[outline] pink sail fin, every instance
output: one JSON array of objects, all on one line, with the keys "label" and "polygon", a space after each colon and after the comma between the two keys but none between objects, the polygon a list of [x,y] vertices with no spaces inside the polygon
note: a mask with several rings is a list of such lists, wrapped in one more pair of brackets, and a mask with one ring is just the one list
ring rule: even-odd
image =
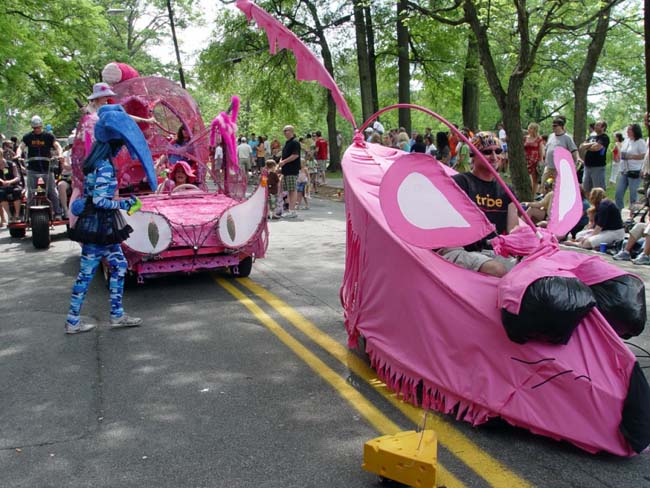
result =
[{"label": "pink sail fin", "polygon": [[417,247],[432,249],[444,247],[463,246],[477,241],[495,231],[494,227],[480,210],[446,172],[442,165],[429,155],[417,153],[403,155],[395,160],[384,175],[380,185],[379,198],[382,211],[391,230],[402,240]]},{"label": "pink sail fin", "polygon": [[247,17],[249,21],[253,18],[258,26],[266,31],[271,54],[275,54],[278,48],[291,50],[294,54],[296,61],[296,79],[306,81],[316,81],[326,88],[329,89],[340,114],[356,128],[355,120],[347,103],[329,72],[325,69],[320,61],[297,36],[268,13],[248,0],[237,0],[236,5]]},{"label": "pink sail fin", "polygon": [[576,224],[580,219],[583,212],[581,195],[575,167],[571,153],[565,148],[557,147],[554,152],[554,160],[557,173],[555,184],[550,218],[548,228],[554,235],[566,235]]}]

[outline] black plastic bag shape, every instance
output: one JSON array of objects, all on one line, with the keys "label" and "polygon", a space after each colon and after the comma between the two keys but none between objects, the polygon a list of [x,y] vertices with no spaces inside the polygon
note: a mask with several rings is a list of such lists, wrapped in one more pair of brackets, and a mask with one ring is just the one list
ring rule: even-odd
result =
[{"label": "black plastic bag shape", "polygon": [[635,276],[626,274],[591,286],[598,308],[618,335],[624,339],[639,335],[644,329],[647,317],[646,310],[645,288],[642,280]]},{"label": "black plastic bag shape", "polygon": [[590,288],[576,278],[557,276],[548,276],[536,280],[528,286],[521,302],[519,313],[514,314],[502,307],[502,322],[510,340],[517,343],[522,344],[530,340],[535,340],[559,344],[566,344],[579,323],[597,303]]}]

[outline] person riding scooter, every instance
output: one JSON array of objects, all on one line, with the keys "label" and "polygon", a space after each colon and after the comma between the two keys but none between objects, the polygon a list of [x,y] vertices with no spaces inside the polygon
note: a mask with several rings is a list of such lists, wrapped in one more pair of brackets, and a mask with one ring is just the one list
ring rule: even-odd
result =
[{"label": "person riding scooter", "polygon": [[32,131],[23,137],[15,156],[20,159],[27,151],[26,165],[27,163],[27,182],[28,200],[31,199],[34,188],[36,188],[38,175],[48,173],[47,180],[48,197],[51,201],[56,218],[61,216],[61,208],[55,180],[53,172],[49,171],[49,164],[42,160],[29,161],[32,158],[51,158],[53,149],[56,153],[56,155],[62,162],[62,148],[56,139],[53,134],[43,131],[43,121],[38,115],[34,115],[31,120]]}]

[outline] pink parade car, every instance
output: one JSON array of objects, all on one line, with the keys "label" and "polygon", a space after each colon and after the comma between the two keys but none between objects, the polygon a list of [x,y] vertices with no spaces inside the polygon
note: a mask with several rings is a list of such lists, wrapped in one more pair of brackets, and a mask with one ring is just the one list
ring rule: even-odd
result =
[{"label": "pink parade car", "polygon": [[[379,111],[359,128],[342,161],[346,191],[347,239],[345,271],[341,292],[350,347],[356,347],[361,339],[379,376],[406,400],[478,425],[497,417],[541,435],[569,442],[589,452],[605,451],[621,456],[632,456],[650,445],[650,388],[636,357],[622,340],[642,333],[647,318],[643,281],[598,257],[560,249],[556,236],[568,233],[583,213],[574,164],[570,154],[555,149],[555,162],[558,173],[548,229],[537,229],[500,177],[470,142],[442,117],[422,107],[399,105]],[[455,171],[426,154],[412,154],[364,141],[362,133],[384,110],[407,107],[424,111],[448,127],[473,150],[518,207],[522,221],[516,232],[490,240],[496,254],[518,257],[519,263],[502,278],[467,270],[444,259],[434,249],[469,245],[493,233],[494,226],[451,177]],[[290,49],[296,57],[296,78],[315,81],[329,89],[340,115],[356,127],[353,115],[330,74],[298,38],[265,11],[248,0],[237,0],[237,7],[266,32],[272,54],[278,49]]]},{"label": "pink parade car", "polygon": [[[198,106],[186,91],[172,81],[158,77],[135,77],[115,84],[112,88],[116,95],[113,103],[120,103],[129,114],[144,120],[138,123],[145,136],[155,162],[164,156],[170,163],[180,160],[186,161],[195,175],[192,184],[185,184],[169,189],[164,184],[164,172],[159,178],[159,191],[153,194],[146,183],[144,171],[139,163],[131,160],[127,150],[122,150],[114,160],[121,195],[137,195],[142,201],[141,211],[125,217],[135,232],[121,244],[128,263],[129,275],[141,283],[147,278],[166,273],[185,273],[228,267],[235,277],[249,276],[254,259],[264,257],[268,242],[267,215],[267,191],[264,178],[251,195],[246,197],[247,182],[245,172],[238,167],[235,151],[236,120],[239,101],[235,96],[231,108],[215,119],[210,128],[205,128]],[[96,114],[87,114],[79,123],[73,148],[73,165],[74,189],[71,201],[78,197],[83,187],[82,163],[92,144]],[[207,165],[210,151],[221,144],[224,157],[220,169]],[[182,145],[177,143],[176,135],[182,127],[187,138]]]}]

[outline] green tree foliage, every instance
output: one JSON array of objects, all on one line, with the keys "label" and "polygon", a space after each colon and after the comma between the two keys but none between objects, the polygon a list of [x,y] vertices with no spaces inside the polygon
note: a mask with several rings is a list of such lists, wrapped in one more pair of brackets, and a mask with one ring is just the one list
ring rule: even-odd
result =
[{"label": "green tree foliage", "polygon": [[[108,0],[55,0],[44,2],[29,0],[6,0],[0,7],[0,25],[3,35],[0,41],[0,54],[5,63],[0,73],[0,96],[3,115],[0,119],[0,130],[17,135],[27,128],[26,122],[35,113],[39,113],[47,122],[52,124],[57,135],[67,134],[75,125],[79,117],[79,105],[85,104],[93,84],[101,80],[101,70],[110,61],[121,61],[132,65],[143,75],[163,75],[176,79],[177,73],[174,66],[168,66],[148,54],[148,48],[169,35],[166,1],[160,0],[124,0],[113,13],[108,12],[116,3]],[[191,0],[175,1],[178,26],[185,26],[196,18]]]},{"label": "green tree foliage", "polygon": [[[267,36],[254,25],[248,25],[246,17],[238,11],[223,9],[213,36],[215,40],[199,56],[198,75],[205,91],[214,94],[223,108],[227,107],[232,94],[237,94],[242,99],[238,127],[243,134],[251,132],[281,136],[280,131],[285,124],[293,124],[300,135],[317,129],[325,132],[327,91],[315,83],[295,81],[295,59],[291,53],[282,51],[274,56],[270,56]],[[305,11],[291,9],[297,2],[260,2],[261,7],[280,15],[278,20],[283,21],[283,15],[293,15],[294,32],[312,47],[317,54],[320,48],[314,44],[315,38]],[[336,9],[321,18],[323,23],[330,22],[336,14]],[[334,62],[338,67],[341,61],[349,62],[336,55]],[[325,10],[325,1],[317,4]],[[335,40],[332,46],[338,46]],[[358,91],[358,77],[356,83]]]}]

